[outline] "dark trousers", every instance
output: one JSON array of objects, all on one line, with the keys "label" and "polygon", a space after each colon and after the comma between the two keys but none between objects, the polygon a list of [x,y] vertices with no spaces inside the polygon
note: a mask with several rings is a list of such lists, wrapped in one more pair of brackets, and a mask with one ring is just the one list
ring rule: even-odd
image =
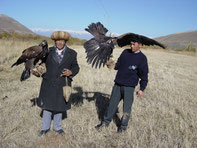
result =
[{"label": "dark trousers", "polygon": [[109,106],[107,112],[107,113],[104,117],[104,121],[107,124],[109,124],[111,121],[114,115],[117,110],[118,105],[122,97],[123,101],[123,115],[121,119],[121,126],[122,128],[126,128],[128,126],[128,122],[130,117],[131,111],[131,109],[133,102],[134,87],[128,87],[115,84],[113,87],[113,88],[110,100]]}]

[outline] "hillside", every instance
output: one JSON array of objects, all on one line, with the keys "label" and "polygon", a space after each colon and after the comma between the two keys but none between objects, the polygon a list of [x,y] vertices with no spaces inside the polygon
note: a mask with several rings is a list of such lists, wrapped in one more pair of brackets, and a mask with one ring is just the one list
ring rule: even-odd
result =
[{"label": "hillside", "polygon": [[36,35],[36,34],[26,27],[17,21],[6,15],[2,14],[0,14],[0,33],[6,32],[9,33],[14,33],[25,34],[29,34]]},{"label": "hillside", "polygon": [[[37,34],[33,32],[29,29],[23,25],[21,24],[17,21],[11,18],[6,15],[2,14],[0,14],[0,39],[4,38],[13,40],[11,39],[25,40],[32,41],[30,40],[35,40],[36,42],[40,42],[40,40],[46,40],[50,43],[54,43],[51,39],[51,38],[46,36],[40,35]],[[86,40],[82,40],[78,38],[72,36],[68,43],[68,45],[83,45]]]},{"label": "hillside", "polygon": [[197,30],[195,31],[190,31],[181,33],[171,34],[169,35],[156,38],[155,39],[160,42],[166,45],[170,48],[175,49],[184,48],[188,47],[189,44],[191,44],[195,46],[196,49],[197,47]]}]

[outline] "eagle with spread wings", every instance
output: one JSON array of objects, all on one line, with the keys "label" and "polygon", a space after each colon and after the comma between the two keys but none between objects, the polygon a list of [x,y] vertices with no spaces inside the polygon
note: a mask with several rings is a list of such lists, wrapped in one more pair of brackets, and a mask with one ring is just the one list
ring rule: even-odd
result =
[{"label": "eagle with spread wings", "polygon": [[86,57],[89,64],[92,64],[92,67],[96,67],[95,68],[103,66],[103,68],[108,60],[109,60],[114,48],[115,48],[115,45],[118,45],[120,47],[127,46],[125,45],[130,45],[131,41],[135,42],[139,42],[143,45],[148,45],[146,46],[155,45],[162,47],[160,48],[165,48],[165,46],[155,40],[152,39],[145,36],[133,33],[127,33],[117,37],[112,37],[106,36],[106,33],[109,31],[99,22],[95,23],[93,23],[88,26],[88,28],[85,28],[86,31],[93,35],[93,38],[92,38],[86,42],[84,44],[85,51],[87,55]]},{"label": "eagle with spread wings", "polygon": [[46,40],[43,40],[40,44],[36,46],[32,46],[24,50],[23,50],[22,54],[17,60],[11,67],[16,66],[23,63],[25,64],[25,67],[22,73],[20,80],[23,81],[30,77],[31,71],[40,60],[41,60],[41,63],[40,64],[44,62],[46,58],[49,51],[48,48],[48,44]]}]

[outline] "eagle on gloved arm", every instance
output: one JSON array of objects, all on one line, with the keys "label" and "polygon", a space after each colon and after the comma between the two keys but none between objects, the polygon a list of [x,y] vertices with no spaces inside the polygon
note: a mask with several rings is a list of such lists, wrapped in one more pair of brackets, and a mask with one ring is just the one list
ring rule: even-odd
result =
[{"label": "eagle on gloved arm", "polygon": [[31,71],[40,60],[41,60],[41,62],[40,64],[44,62],[45,62],[47,56],[49,51],[48,46],[48,44],[46,40],[43,40],[39,45],[33,46],[30,47],[24,50],[23,50],[22,54],[17,60],[11,67],[19,65],[23,63],[24,63],[25,67],[21,75],[21,76],[20,80],[23,81],[29,78],[31,73]]},{"label": "eagle on gloved arm", "polygon": [[135,42],[139,42],[143,45],[147,45],[148,46],[152,45],[156,45],[161,47],[165,49],[164,45],[148,37],[133,33],[127,33],[117,37],[112,37],[106,36],[106,33],[109,31],[99,22],[95,23],[93,23],[88,26],[88,28],[85,28],[85,30],[94,36],[94,37],[89,40],[86,42],[84,44],[85,51],[87,55],[86,57],[89,64],[92,64],[92,67],[98,68],[97,67],[105,66],[106,62],[109,60],[114,48],[115,48],[115,45],[118,45],[120,47],[127,46],[125,45],[130,45],[131,41]]}]

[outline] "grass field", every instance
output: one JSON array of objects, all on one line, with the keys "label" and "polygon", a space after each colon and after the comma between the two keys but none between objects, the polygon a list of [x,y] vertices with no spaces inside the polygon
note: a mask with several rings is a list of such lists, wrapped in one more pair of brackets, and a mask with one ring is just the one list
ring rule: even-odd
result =
[{"label": "grass field", "polygon": [[[41,127],[40,108],[36,106],[32,106],[31,99],[36,98],[39,94],[41,79],[34,76],[24,82],[20,82],[20,76],[23,69],[23,65],[11,68],[10,66],[14,63],[24,49],[35,44],[35,42],[16,41],[12,40],[8,41],[4,40],[0,40],[0,130],[0,148],[17,147],[46,147],[50,148],[63,147],[75,148],[80,147],[104,147],[108,148],[112,147],[155,148],[155,147],[162,148],[196,148],[197,146],[197,56],[172,53],[158,50],[146,49],[142,50],[148,59],[149,67],[149,82],[142,99],[136,97],[133,104],[132,113],[127,131],[122,134],[115,133],[117,129],[116,124],[117,120],[113,121],[108,128],[106,128],[99,132],[95,130],[94,126],[98,124],[103,117],[108,105],[114,78],[117,71],[107,69],[106,67],[99,69],[93,69],[86,63],[85,54],[83,47],[77,46],[71,46],[78,52],[78,61],[80,68],[79,74],[74,78],[73,85],[73,92],[72,96],[73,100],[72,109],[67,112],[67,119],[63,120],[62,124],[65,132],[65,136],[61,136],[52,131],[43,137],[37,137]],[[116,60],[122,51],[122,49],[114,49],[114,59]],[[122,113],[122,101],[119,106],[119,113],[117,117],[120,117]],[[140,87],[138,85],[135,91]]]}]

